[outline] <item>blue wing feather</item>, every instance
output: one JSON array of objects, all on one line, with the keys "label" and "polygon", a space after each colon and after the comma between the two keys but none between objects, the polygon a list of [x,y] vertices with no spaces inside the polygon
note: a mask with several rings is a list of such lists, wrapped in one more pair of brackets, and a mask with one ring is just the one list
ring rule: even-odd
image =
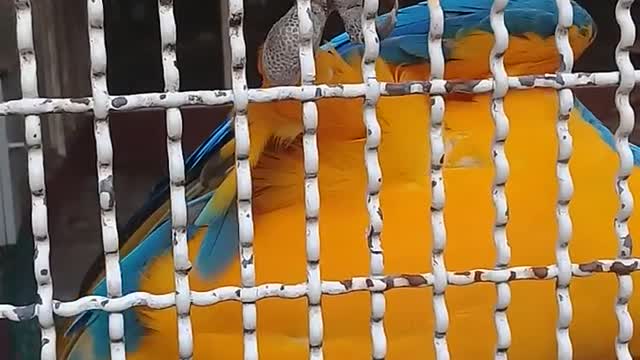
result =
[{"label": "blue wing feather", "polygon": [[[199,177],[203,167],[208,159],[233,138],[233,127],[230,117],[226,117],[188,157],[185,162],[185,180],[188,185]],[[157,210],[164,203],[169,202],[169,180],[167,176],[163,176],[152,189],[150,194],[145,202],[134,214],[129,220],[125,226],[119,229],[120,247],[131,240],[133,234],[153,212]],[[104,258],[100,255],[94,262],[88,270],[81,284],[80,290],[82,294],[86,293],[92,285],[92,283],[101,272],[104,267]],[[138,241],[143,241],[142,237]]]},{"label": "blue wing feather", "polygon": [[234,258],[237,253],[239,240],[238,227],[237,208],[236,197],[230,203],[230,204],[222,214],[217,214],[208,225],[208,229],[202,242],[195,260],[195,270],[204,277],[208,277],[213,275],[227,266]]},{"label": "blue wing feather", "polygon": [[[395,64],[403,64],[429,61],[426,38],[426,34],[430,24],[430,16],[427,1],[415,5],[399,9],[395,29],[389,36],[381,41],[380,48],[380,56],[390,63]],[[519,36],[529,33],[535,33],[543,37],[554,36],[557,20],[557,6],[555,0],[510,0],[505,11],[505,24],[511,36]],[[489,20],[492,0],[442,0],[441,4],[445,20],[445,25],[443,33],[443,40],[449,43],[448,47],[454,46],[455,39],[463,36],[467,33],[473,31],[483,31],[489,33],[493,33]],[[363,44],[351,44],[347,34],[340,34],[325,45],[325,49],[331,46],[344,56],[349,56],[355,52],[363,53]],[[581,27],[593,25],[593,21],[589,14],[582,8],[574,5],[574,24]],[[446,60],[451,60],[448,55],[452,52],[445,46],[444,55]],[[378,21],[384,21],[389,14],[379,16]]]},{"label": "blue wing feather", "polygon": [[[122,285],[123,294],[139,291],[141,277],[148,264],[158,257],[170,251],[172,247],[171,220],[166,219],[150,233],[148,237],[134,248],[131,252],[121,259]],[[69,336],[87,327],[93,338],[94,354],[101,358],[108,358],[109,352],[109,341],[107,336],[108,330],[108,314],[102,311],[94,311],[90,310],[78,316],[66,331],[65,336]],[[127,351],[135,349],[138,345],[144,332],[133,309],[129,309],[123,312],[127,338],[126,345]],[[208,193],[197,199],[190,201],[188,205],[189,211],[199,212],[214,194]],[[92,293],[101,296],[107,295],[105,278],[101,278]],[[191,224],[187,228],[187,237],[189,240],[199,227]]]},{"label": "blue wing feather", "polygon": [[[396,27],[389,37],[382,40],[380,46],[380,56],[388,62],[396,65],[427,62],[429,58],[427,40],[427,30],[430,24],[430,19],[427,1],[398,10]],[[455,39],[473,31],[482,31],[493,33],[490,23],[490,13],[492,0],[441,0],[445,22],[443,34],[444,54],[446,60],[452,60],[449,56],[451,48],[455,46]],[[557,6],[555,0],[510,0],[505,11],[505,24],[511,36],[524,36],[529,33],[534,33],[542,37],[554,36],[557,20]],[[577,98],[575,103],[583,118],[597,130],[603,140],[615,150],[615,145],[613,135],[594,114],[589,111]],[[351,44],[348,34],[344,33],[333,38],[324,48],[334,48],[342,55],[346,57],[357,51],[362,54],[363,48],[362,44]],[[596,26],[592,18],[585,10],[572,1],[573,7],[574,23],[578,26]],[[635,165],[640,165],[640,147],[632,143],[631,146]],[[386,14],[381,16],[379,21],[384,21]]]},{"label": "blue wing feather", "polygon": [[[226,117],[224,121],[215,128],[209,135],[189,156],[185,162],[185,180],[188,184],[198,177],[204,165],[208,159],[233,138],[233,129],[232,122],[230,117]],[[120,238],[126,241],[135,231],[163,202],[168,201],[169,195],[169,178],[166,176],[159,180],[153,188],[148,198],[141,208],[131,217],[120,233]]]},{"label": "blue wing feather", "polygon": [[[615,150],[615,140],[611,131],[583,104],[574,95],[574,105],[581,115],[582,119],[583,119],[594,127],[598,132],[600,136],[611,148]],[[630,143],[631,150],[634,158],[634,166],[640,166],[640,147],[634,144]]]}]

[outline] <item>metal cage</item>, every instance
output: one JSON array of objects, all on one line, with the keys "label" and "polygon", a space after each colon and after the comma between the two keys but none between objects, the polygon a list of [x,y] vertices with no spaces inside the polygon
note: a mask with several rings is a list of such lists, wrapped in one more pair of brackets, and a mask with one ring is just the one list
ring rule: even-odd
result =
[{"label": "metal cage", "polygon": [[[321,359],[323,354],[322,309],[320,300],[323,294],[342,294],[358,291],[371,291],[371,334],[374,359],[384,359],[387,350],[384,326],[385,290],[394,287],[432,287],[435,322],[433,342],[437,359],[449,359],[447,340],[448,316],[444,295],[448,285],[465,285],[481,282],[495,283],[498,294],[494,315],[497,332],[495,359],[503,359],[512,341],[505,310],[510,302],[510,281],[526,279],[556,279],[559,314],[556,331],[558,359],[571,359],[572,346],[568,331],[572,312],[568,288],[571,279],[601,272],[615,272],[620,284],[615,310],[619,325],[615,347],[619,359],[632,359],[628,346],[634,328],[626,305],[633,289],[631,274],[639,268],[638,259],[631,257],[631,240],[626,222],[633,208],[633,201],[627,183],[633,164],[633,157],[628,138],[634,126],[634,112],[629,102],[629,95],[640,75],[630,62],[629,51],[635,40],[635,27],[629,10],[634,0],[618,0],[615,11],[622,35],[615,54],[619,71],[604,73],[573,73],[573,56],[568,37],[573,15],[570,0],[557,0],[559,20],[555,35],[562,61],[561,70],[555,74],[509,77],[502,63],[509,37],[502,15],[509,0],[495,0],[491,12],[491,24],[496,38],[489,63],[494,78],[472,83],[443,81],[445,64],[442,47],[443,12],[438,0],[428,0],[431,19],[428,41],[431,69],[431,80],[400,85],[378,82],[374,66],[379,50],[374,18],[378,10],[378,0],[365,0],[363,20],[365,49],[362,67],[364,83],[337,87],[314,83],[315,68],[311,38],[310,0],[297,0],[301,36],[300,51],[302,85],[262,89],[248,89],[245,74],[246,52],[243,31],[243,0],[228,0],[232,90],[179,92],[180,75],[176,65],[176,28],[172,0],[158,1],[165,88],[163,92],[111,97],[107,90],[105,37],[102,0],[87,0],[90,47],[92,96],[84,98],[43,98],[38,95],[31,0],[15,0],[16,27],[21,69],[22,99],[0,103],[0,116],[23,115],[25,123],[25,142],[28,149],[28,169],[32,208],[32,228],[35,248],[34,267],[39,303],[26,306],[0,305],[0,319],[19,321],[37,318],[41,332],[41,359],[56,359],[54,316],[72,317],[92,308],[108,312],[112,359],[125,359],[123,309],[143,305],[158,309],[175,306],[178,316],[179,352],[181,360],[193,357],[193,339],[190,315],[190,305],[204,306],[230,300],[241,302],[244,333],[244,359],[258,359],[255,301],[269,297],[308,298],[310,359]],[[122,295],[112,165],[112,144],[109,129],[109,113],[149,108],[165,108],[171,192],[171,214],[176,293],[157,295],[140,292]],[[48,231],[43,149],[40,114],[81,113],[92,112],[94,116],[99,197],[108,297],[90,296],[67,302],[55,301],[49,261],[50,241]],[[303,105],[307,250],[307,282],[302,284],[256,284],[253,260],[253,232],[247,107],[250,102],[268,102],[285,99],[299,100]],[[192,105],[217,105],[234,104],[235,114],[238,214],[240,230],[241,285],[204,292],[190,291],[186,230],[185,173],[181,139],[183,126],[180,107]],[[377,196],[382,176],[376,155],[381,135],[375,110],[378,97],[405,94],[430,94],[433,100],[431,108],[432,249],[433,273],[385,277],[383,270],[380,235],[382,224]],[[557,204],[558,233],[555,264],[541,264],[525,267],[510,267],[510,250],[505,231],[507,206],[505,190],[509,167],[504,148],[509,122],[503,107],[503,100],[509,89],[527,89],[537,87],[553,88],[558,91],[560,102],[557,124],[558,153],[557,174],[559,193]],[[317,112],[315,100],[329,97],[365,98],[364,119],[368,131],[365,158],[368,177],[368,210],[370,218],[370,276],[339,280],[322,280],[320,272],[318,214],[320,210],[317,178],[318,158],[316,138]],[[446,241],[443,211],[446,204],[443,177],[439,160],[444,154],[442,124],[445,107],[444,95],[453,92],[492,93],[492,114],[496,127],[493,149],[493,159],[496,172],[492,197],[496,211],[494,237],[498,256],[496,269],[471,269],[465,272],[448,272],[443,257]],[[572,263],[568,250],[572,235],[571,218],[567,211],[574,191],[568,165],[572,151],[572,142],[567,120],[573,105],[572,87],[618,85],[616,105],[620,115],[620,125],[615,134],[615,145],[621,162],[616,182],[621,207],[614,224],[620,244],[618,257],[585,264]]]}]

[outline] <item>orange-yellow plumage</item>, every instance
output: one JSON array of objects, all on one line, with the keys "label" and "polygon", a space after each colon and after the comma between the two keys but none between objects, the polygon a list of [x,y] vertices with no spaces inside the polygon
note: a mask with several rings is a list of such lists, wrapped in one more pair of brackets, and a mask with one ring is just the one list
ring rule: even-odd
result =
[{"label": "orange-yellow plumage", "polygon": [[[383,175],[381,200],[384,218],[383,235],[385,274],[414,274],[430,272],[431,230],[429,211],[431,192],[429,184],[429,102],[426,96],[381,97],[377,115],[383,131],[380,158]],[[556,138],[557,96],[553,90],[511,91],[504,103],[511,125],[506,147],[511,172],[506,186],[511,218],[507,229],[512,254],[511,266],[554,264],[557,233],[555,215],[557,142]],[[347,280],[354,276],[368,276],[369,257],[365,233],[368,221],[365,199],[366,174],[363,161],[364,135],[360,100],[318,100],[319,116],[321,274],[324,279]],[[490,150],[494,128],[489,111],[490,95],[476,95],[472,101],[446,103],[444,137],[447,148],[444,170],[446,198],[445,217],[447,229],[446,266],[451,272],[494,267],[495,251],[492,238],[494,210],[490,192],[494,173]],[[306,279],[302,149],[296,141],[283,148],[268,142],[253,171],[256,283],[304,283]],[[615,256],[618,247],[612,223],[619,205],[613,184],[618,165],[617,154],[600,138],[596,130],[574,111],[569,122],[575,148],[570,164],[575,190],[570,207],[573,223],[570,251],[573,262],[581,263]],[[613,274],[601,274],[591,278],[574,278],[571,287],[573,318],[570,330],[575,359],[613,359],[617,326],[613,307],[617,285]],[[507,312],[513,341],[508,355],[514,359],[555,359],[556,300],[553,281],[521,281],[511,283],[512,301]],[[447,288],[449,319],[448,344],[453,359],[491,359],[495,342],[493,311],[496,295],[491,283]],[[395,289],[386,293],[385,327],[388,349],[387,359],[433,359],[433,318],[430,288],[414,289]],[[363,292],[323,297],[324,354],[327,359],[370,359],[369,294]],[[258,342],[261,359],[296,359],[308,356],[306,299],[268,299],[258,301]],[[192,307],[196,358],[242,359],[241,304],[229,301],[209,308]],[[146,325],[163,332],[143,339],[143,348],[164,357],[178,353],[175,338],[175,310],[152,311],[141,308]],[[142,283],[142,290],[159,293],[173,290],[171,257],[164,257],[153,263]],[[203,279],[193,272],[190,279],[193,291],[240,284],[238,259],[216,279]],[[319,69],[329,60],[339,76],[329,79],[339,83],[359,76],[359,71],[327,53],[317,56]],[[397,77],[418,78],[407,69],[396,72],[378,61],[377,74],[380,81],[397,81]],[[276,106],[254,106],[249,110],[253,125],[270,120]],[[280,104],[283,116],[299,116],[299,104]],[[325,128],[347,123],[351,132],[336,137]],[[195,256],[202,237],[197,237],[189,243],[191,257]],[[637,217],[630,218],[631,234],[639,233]],[[635,171],[629,182],[634,194],[639,194]],[[636,297],[629,303],[632,316],[639,313]],[[639,342],[633,341],[631,351],[640,351]]]},{"label": "orange-yellow plumage", "polygon": [[[306,279],[303,171],[303,151],[298,137],[302,130],[302,105],[295,100],[264,104],[250,104],[249,111],[253,184],[254,246],[257,283],[305,284]],[[381,98],[376,113],[383,132],[379,155],[383,176],[381,202],[384,216],[383,239],[385,274],[402,276],[413,285],[422,285],[420,275],[431,271],[431,245],[429,155],[429,97],[420,95]],[[553,90],[510,91],[505,103],[511,126],[506,148],[511,173],[506,186],[510,218],[507,232],[511,249],[510,266],[542,266],[554,264],[557,234],[556,217],[557,96]],[[462,276],[471,276],[470,269],[493,268],[497,256],[493,240],[494,210],[491,195],[494,173],[491,150],[494,128],[489,111],[491,95],[448,94],[443,131],[446,150],[443,168],[446,196],[445,219],[447,230],[446,267]],[[318,101],[321,214],[320,225],[322,279],[339,281],[349,289],[351,277],[369,274],[369,257],[366,234],[369,221],[365,202],[366,174],[363,155],[366,140],[361,99],[323,99]],[[597,130],[574,111],[569,122],[574,146],[570,165],[575,191],[570,207],[574,233],[569,250],[575,264],[615,257],[618,248],[612,222],[619,208],[613,182],[618,165],[616,153],[604,142]],[[236,179],[230,168],[235,143],[231,140],[207,160],[198,185],[188,184],[188,199],[215,188],[213,205],[200,212],[195,224],[203,227],[189,240],[189,253],[195,270],[190,273],[190,288],[196,292],[240,284],[240,264],[237,258],[220,272],[204,277],[202,259],[225,258],[203,245],[207,225],[235,201]],[[617,286],[612,273],[573,281],[571,287],[573,317],[570,330],[575,360],[613,359],[617,326],[613,307]],[[553,280],[511,282],[511,300],[507,313],[511,332],[510,359],[555,359],[556,298]],[[449,286],[446,294],[449,318],[447,337],[451,358],[466,360],[493,358],[496,340],[493,315],[497,292],[493,284],[484,283],[461,287]],[[430,288],[392,289],[386,293],[385,329],[388,359],[433,359],[433,308]],[[371,359],[370,301],[368,293],[362,291],[339,296],[323,296],[323,355],[329,359]],[[494,43],[474,3],[446,4],[448,31],[457,25],[461,31],[449,31],[443,40],[447,43],[445,79],[473,80],[489,77],[489,54]],[[309,357],[306,299],[269,298],[258,301],[257,333],[260,359],[296,359]],[[228,301],[209,307],[191,307],[195,358],[243,359],[241,304]],[[539,20],[522,11],[522,20],[531,20],[531,33],[513,33],[503,62],[509,75],[538,74],[557,71],[559,60],[554,37],[549,35],[548,20]],[[159,311],[138,307],[139,323],[129,328],[129,359],[176,358],[178,351],[175,308]],[[359,52],[341,48],[341,55],[323,49],[316,54],[317,82],[327,84],[361,83]],[[142,277],[135,290],[161,294],[174,291],[174,267],[168,245],[163,253],[150,255],[145,269],[132,266],[122,274]],[[389,64],[377,61],[377,80],[391,82],[428,79],[428,64]],[[593,40],[593,24],[588,16],[573,14],[580,24],[568,32],[576,59]],[[143,224],[120,252],[125,257],[168,212],[168,201]],[[108,344],[97,351],[89,345],[107,329],[104,325],[81,339],[74,360],[86,358],[87,353],[106,360]],[[419,50],[406,57],[410,62],[427,60]],[[528,270],[535,276],[546,277],[545,267]],[[637,298],[631,299],[630,314],[638,315]],[[631,234],[639,232],[635,216],[630,221]],[[638,193],[636,174],[631,179],[631,191]],[[640,350],[639,342],[631,342],[632,353]],[[144,337],[130,330],[144,327]],[[419,17],[404,20],[404,24],[426,19]],[[393,49],[393,41],[386,43],[386,50]],[[530,2],[538,8],[549,4]],[[400,47],[414,44],[407,39]],[[550,15],[540,8],[538,14]]]},{"label": "orange-yellow plumage", "polygon": [[[510,36],[508,49],[504,55],[504,66],[510,76],[516,76],[538,74],[542,72],[555,72],[560,64],[560,60],[554,37],[543,37],[532,32],[522,36]],[[446,62],[444,79],[483,79],[491,76],[489,64],[490,52],[494,44],[494,35],[483,31],[474,31],[456,39],[456,45],[449,56],[450,60]],[[573,51],[576,58],[580,56],[592,42],[595,31],[592,27],[580,28],[574,26],[569,29],[568,36]],[[406,81],[414,79],[428,79],[430,72],[429,64],[403,64],[398,67],[411,69],[403,72],[404,76],[398,76],[399,81]]]}]

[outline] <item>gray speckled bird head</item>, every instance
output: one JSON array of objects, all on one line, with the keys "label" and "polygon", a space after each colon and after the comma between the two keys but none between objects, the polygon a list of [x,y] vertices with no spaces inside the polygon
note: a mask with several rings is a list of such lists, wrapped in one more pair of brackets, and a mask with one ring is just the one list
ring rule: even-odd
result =
[{"label": "gray speckled bird head", "polygon": [[[282,86],[299,84],[300,79],[299,44],[299,20],[295,3],[290,10],[273,25],[268,34],[262,50],[262,72],[266,82],[271,86]],[[363,43],[361,20],[363,9],[362,0],[311,0],[311,8],[310,15],[313,25],[312,44],[315,52],[318,49],[327,19],[331,13],[338,12],[344,24],[345,30],[349,35],[352,42]],[[382,0],[394,2],[394,8],[385,21],[376,23],[379,38],[383,39],[391,33],[395,25],[395,16],[398,6],[398,0]]]}]

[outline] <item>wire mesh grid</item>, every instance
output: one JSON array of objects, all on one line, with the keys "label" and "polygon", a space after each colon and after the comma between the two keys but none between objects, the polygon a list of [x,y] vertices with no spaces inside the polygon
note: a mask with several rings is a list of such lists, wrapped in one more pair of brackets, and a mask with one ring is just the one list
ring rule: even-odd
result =
[{"label": "wire mesh grid", "polygon": [[[567,32],[574,21],[571,0],[556,0],[559,13],[555,36],[562,63],[558,73],[509,77],[502,61],[510,39],[503,17],[508,0],[494,0],[489,19],[496,40],[489,59],[493,79],[466,81],[444,81],[445,61],[442,46],[444,16],[439,0],[427,0],[431,18],[428,39],[431,73],[430,80],[387,84],[376,79],[375,62],[380,49],[375,23],[378,0],[365,0],[362,17],[365,50],[361,66],[364,83],[335,86],[316,84],[309,0],[297,0],[297,15],[300,21],[300,44],[301,86],[282,86],[263,89],[248,89],[245,75],[246,53],[243,31],[243,0],[228,0],[233,90],[180,92],[176,55],[176,27],[172,0],[158,0],[165,92],[111,97],[107,90],[102,0],[87,0],[91,62],[92,97],[80,98],[40,98],[38,92],[30,0],[15,0],[16,26],[21,73],[22,99],[0,103],[0,115],[24,115],[32,209],[32,229],[35,247],[34,266],[39,302],[26,306],[0,305],[0,319],[22,321],[37,318],[41,329],[41,359],[56,359],[54,316],[71,317],[88,310],[108,311],[111,359],[125,359],[123,311],[134,306],[147,306],[154,309],[177,308],[179,357],[187,360],[193,357],[193,338],[190,316],[190,305],[207,306],[226,301],[241,301],[244,336],[244,359],[259,358],[256,331],[256,301],[271,297],[308,299],[309,355],[311,359],[323,359],[322,294],[335,295],[361,291],[371,292],[370,321],[373,359],[384,359],[387,351],[384,321],[386,289],[431,287],[433,293],[434,329],[433,340],[437,359],[449,359],[447,333],[449,320],[444,295],[448,285],[460,286],[483,282],[496,284],[497,297],[494,314],[497,336],[494,358],[505,359],[512,340],[506,312],[511,298],[509,281],[555,279],[558,311],[556,334],[558,359],[572,359],[572,346],[568,331],[573,313],[568,288],[572,277],[586,277],[598,273],[616,273],[619,285],[615,311],[619,325],[615,348],[618,359],[631,359],[628,345],[634,329],[627,305],[633,290],[631,273],[640,269],[640,260],[631,256],[631,238],[627,224],[633,208],[633,198],[627,183],[634,161],[628,138],[634,126],[634,112],[628,97],[640,77],[630,61],[629,50],[635,40],[635,28],[630,11],[633,0],[618,0],[615,13],[622,34],[615,55],[619,72],[572,73],[573,57]],[[122,295],[112,169],[112,146],[109,130],[109,113],[154,108],[166,109],[167,147],[169,162],[175,293],[160,295],[140,292]],[[87,296],[68,302],[54,301],[49,258],[50,240],[48,234],[46,197],[40,114],[81,112],[94,113],[101,224],[106,269],[107,297]],[[256,283],[254,268],[249,129],[247,109],[250,102],[267,102],[293,99],[303,102],[307,282],[298,284]],[[225,287],[202,292],[190,290],[186,226],[185,172],[181,141],[182,121],[180,106],[234,104],[239,228],[240,233],[241,287]],[[429,94],[432,98],[430,126],[432,198],[431,221],[433,234],[432,273],[385,276],[381,244],[382,214],[378,197],[382,181],[377,149],[382,136],[376,115],[378,97],[410,94]],[[508,209],[505,187],[510,172],[504,147],[510,125],[503,103],[509,89],[556,88],[560,100],[556,126],[558,143],[557,174],[558,179],[556,265],[511,267],[507,235]],[[318,117],[315,100],[332,97],[364,98],[363,119],[368,132],[364,155],[368,179],[367,204],[370,221],[367,239],[370,252],[370,276],[338,280],[321,280],[320,259],[317,127]],[[496,268],[451,272],[445,267],[446,230],[444,224],[443,134],[444,95],[454,93],[492,93],[490,110],[496,127],[492,150],[495,173],[492,192],[495,214],[493,237],[497,251]],[[619,85],[615,97],[621,122],[614,136],[620,162],[616,182],[620,205],[614,224],[619,243],[618,257],[579,264],[572,263],[569,253],[572,225],[568,209],[574,191],[568,165],[572,154],[572,138],[567,124],[573,105],[572,87]]]}]

